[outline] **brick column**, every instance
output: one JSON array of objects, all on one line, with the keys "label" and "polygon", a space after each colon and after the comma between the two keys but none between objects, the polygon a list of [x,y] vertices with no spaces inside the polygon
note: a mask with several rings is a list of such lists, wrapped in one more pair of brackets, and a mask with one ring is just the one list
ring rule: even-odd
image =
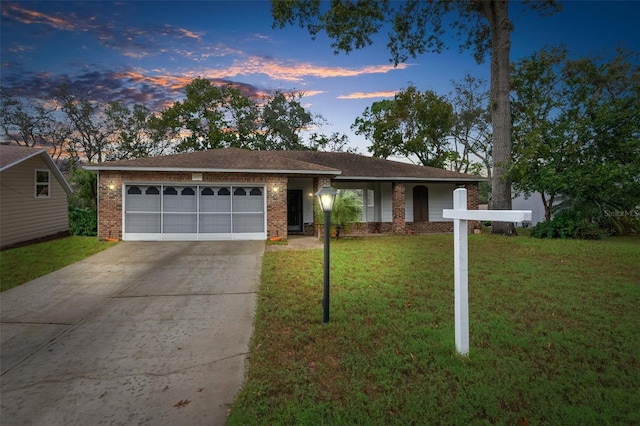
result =
[{"label": "brick column", "polygon": [[[478,182],[472,182],[470,183],[466,183],[465,187],[467,191],[467,210],[479,210],[479,199]],[[481,225],[479,221],[468,221],[468,232],[473,233],[475,229],[481,229]]]},{"label": "brick column", "polygon": [[392,182],[392,230],[394,234],[405,234],[405,184],[400,182]]},{"label": "brick column", "polygon": [[100,171],[98,179],[98,237],[101,241],[106,238],[113,238],[122,239],[122,179],[118,172],[104,171]]},{"label": "brick column", "polygon": [[287,187],[288,181],[287,177],[279,176],[271,176],[266,178],[267,188],[267,237],[270,238],[274,237],[287,238]]}]

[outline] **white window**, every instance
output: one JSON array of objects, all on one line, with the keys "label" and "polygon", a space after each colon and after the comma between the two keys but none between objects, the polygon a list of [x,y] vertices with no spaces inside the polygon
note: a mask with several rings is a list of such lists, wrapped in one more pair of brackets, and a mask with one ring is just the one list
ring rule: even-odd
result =
[{"label": "white window", "polygon": [[36,169],[35,172],[35,198],[49,198],[50,194],[50,170],[40,170]]},{"label": "white window", "polygon": [[366,218],[367,222],[374,222],[375,220],[375,195],[374,190],[368,188],[367,193],[367,203]]}]

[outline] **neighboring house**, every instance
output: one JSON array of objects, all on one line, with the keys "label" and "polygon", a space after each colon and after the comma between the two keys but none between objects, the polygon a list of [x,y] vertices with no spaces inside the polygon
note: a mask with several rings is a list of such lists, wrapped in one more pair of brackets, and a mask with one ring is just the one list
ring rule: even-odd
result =
[{"label": "neighboring house", "polygon": [[14,145],[0,145],[0,247],[4,248],[33,240],[65,234],[69,232],[68,197],[72,189],[59,170],[45,149],[39,149]]},{"label": "neighboring house", "polygon": [[[363,221],[349,231],[355,233],[407,233],[452,232],[453,222],[442,219],[442,209],[452,208],[453,189],[465,185],[469,194],[468,209],[478,209],[478,182],[486,180],[477,176],[347,153],[304,151],[256,151],[228,148],[191,153],[108,162],[85,168],[98,171],[98,238],[116,238],[126,240],[201,240],[286,238],[290,234],[316,235],[314,222],[314,193],[325,184],[338,189],[357,189],[363,200]],[[470,229],[478,225],[470,222]]]},{"label": "neighboring house", "polygon": [[522,194],[515,196],[512,200],[512,209],[517,210],[532,210],[532,215],[531,220],[528,224],[519,223],[515,225],[520,226],[535,226],[539,222],[545,221],[545,212],[540,193],[534,192],[528,197]]}]

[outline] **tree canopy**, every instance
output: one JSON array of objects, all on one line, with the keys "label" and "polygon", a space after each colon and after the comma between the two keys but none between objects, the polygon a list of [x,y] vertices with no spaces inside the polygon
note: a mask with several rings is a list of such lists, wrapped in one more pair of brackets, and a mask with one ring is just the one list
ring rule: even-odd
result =
[{"label": "tree canopy", "polygon": [[545,216],[549,221],[555,202],[561,200],[560,208],[569,209],[583,219],[605,225],[615,223],[610,212],[633,212],[640,203],[640,67],[633,64],[632,53],[621,51],[610,61],[595,56],[572,59],[564,47],[544,50],[521,60],[515,65],[513,73],[514,159],[511,172],[517,190],[526,194],[540,192],[545,206]]},{"label": "tree canopy", "polygon": [[451,133],[455,118],[452,106],[444,97],[439,96],[433,91],[420,92],[415,86],[411,86],[396,94],[393,100],[385,100],[373,103],[371,107],[367,107],[361,117],[357,118],[352,126],[356,134],[363,135],[373,143],[368,149],[375,157],[386,158],[393,155],[409,157],[415,156],[422,165],[436,167],[444,167],[451,156],[451,152],[447,138]]}]

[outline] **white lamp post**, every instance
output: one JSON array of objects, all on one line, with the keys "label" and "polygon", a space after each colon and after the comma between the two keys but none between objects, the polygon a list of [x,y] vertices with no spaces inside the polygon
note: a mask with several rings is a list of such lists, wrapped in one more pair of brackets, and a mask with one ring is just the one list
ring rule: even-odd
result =
[{"label": "white lamp post", "polygon": [[330,229],[331,213],[337,191],[333,188],[329,186],[323,186],[316,194],[321,208],[324,214],[324,286],[323,309],[323,323],[329,323],[329,276],[330,250]]}]

